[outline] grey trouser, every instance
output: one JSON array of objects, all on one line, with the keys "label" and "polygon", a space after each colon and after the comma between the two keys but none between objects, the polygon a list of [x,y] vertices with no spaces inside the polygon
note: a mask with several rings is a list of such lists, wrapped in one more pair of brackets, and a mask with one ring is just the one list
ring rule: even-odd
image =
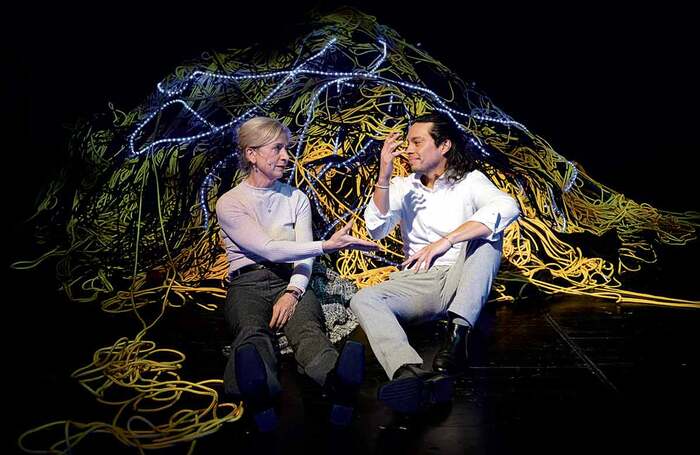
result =
[{"label": "grey trouser", "polygon": [[351,308],[367,336],[374,354],[390,379],[398,368],[405,364],[422,364],[423,360],[409,343],[402,325],[420,323],[444,317],[448,311],[462,317],[474,325],[484,304],[488,298],[493,280],[499,269],[503,241],[491,242],[476,239],[466,246],[466,255],[453,298],[443,298],[445,287],[450,266],[434,266],[425,272],[416,272],[406,269],[392,273],[388,280],[378,285],[362,289],[355,294],[350,303]]},{"label": "grey trouser", "polygon": [[[230,280],[225,307],[225,317],[228,327],[235,337],[231,347],[231,353],[224,372],[224,385],[226,393],[239,395],[235,371],[235,351],[241,344],[250,343],[255,346],[265,365],[270,393],[275,396],[282,390],[277,375],[277,343],[275,335],[269,326],[273,305],[288,285],[289,276],[281,276],[270,270],[263,269],[250,271]],[[325,332],[325,321],[321,307],[313,291],[309,289],[298,303],[292,316],[283,328],[285,334],[294,352],[294,356],[301,370],[318,384],[323,385],[327,375],[335,366],[338,354]]]}]

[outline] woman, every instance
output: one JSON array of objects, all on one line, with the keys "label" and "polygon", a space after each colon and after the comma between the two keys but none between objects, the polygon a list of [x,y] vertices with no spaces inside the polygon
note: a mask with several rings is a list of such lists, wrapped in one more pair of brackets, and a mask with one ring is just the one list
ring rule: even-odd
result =
[{"label": "woman", "polygon": [[363,345],[348,341],[340,355],[325,334],[325,323],[320,305],[312,290],[306,290],[312,267],[313,257],[345,248],[367,250],[377,250],[377,244],[350,236],[351,222],[325,241],[313,241],[310,202],[303,192],[279,181],[289,161],[287,148],[290,138],[289,130],[277,120],[258,116],[245,122],[237,131],[241,166],[246,176],[241,183],[221,196],[216,205],[216,211],[229,261],[229,286],[225,308],[226,321],[234,336],[231,352],[224,374],[225,392],[242,398],[253,411],[258,428],[265,431],[275,428],[276,418],[271,402],[281,389],[278,379],[274,332],[282,329],[293,349],[296,361],[305,374],[332,393],[334,403],[331,413],[331,422],[341,425],[348,424],[352,414],[352,397],[362,381],[364,357]]}]

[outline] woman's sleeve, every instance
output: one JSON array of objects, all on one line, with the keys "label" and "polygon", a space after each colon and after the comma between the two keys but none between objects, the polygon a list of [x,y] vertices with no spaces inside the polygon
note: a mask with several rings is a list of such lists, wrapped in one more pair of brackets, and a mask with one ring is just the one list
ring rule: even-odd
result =
[{"label": "woman's sleeve", "polygon": [[248,251],[269,261],[281,263],[298,261],[303,259],[310,258],[323,254],[322,242],[311,239],[304,241],[274,240],[268,236],[263,228],[241,203],[232,198],[220,198],[216,205],[216,212],[219,224],[227,236],[242,250]]}]

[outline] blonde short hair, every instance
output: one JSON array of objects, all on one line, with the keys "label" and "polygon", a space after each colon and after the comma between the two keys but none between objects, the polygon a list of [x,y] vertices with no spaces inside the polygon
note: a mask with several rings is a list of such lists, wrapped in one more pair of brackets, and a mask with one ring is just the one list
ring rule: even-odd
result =
[{"label": "blonde short hair", "polygon": [[240,153],[239,168],[246,174],[250,173],[252,169],[252,163],[247,159],[246,150],[249,148],[255,148],[267,145],[277,139],[281,134],[285,135],[288,142],[291,140],[291,133],[287,127],[277,120],[267,117],[258,116],[250,119],[245,122],[238,128],[237,135],[238,148]]}]

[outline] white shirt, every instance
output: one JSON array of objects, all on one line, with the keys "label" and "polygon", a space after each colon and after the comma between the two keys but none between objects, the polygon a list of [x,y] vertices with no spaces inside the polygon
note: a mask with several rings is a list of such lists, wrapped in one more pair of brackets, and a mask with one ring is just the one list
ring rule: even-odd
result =
[{"label": "white shirt", "polygon": [[249,185],[244,181],[221,196],[216,205],[217,218],[221,228],[220,234],[223,240],[229,262],[229,274],[243,266],[266,261],[281,263],[293,262],[294,270],[289,283],[304,291],[308,283],[312,268],[314,257],[323,254],[322,241],[313,241],[311,208],[307,196],[301,191],[277,180],[271,188],[259,188]]},{"label": "white shirt", "polygon": [[[420,175],[413,173],[408,176],[391,178],[389,192],[389,211],[383,216],[371,199],[363,215],[371,238],[378,240],[389,234],[399,221],[402,235],[404,255],[408,257],[428,245],[439,240],[467,221],[481,222],[491,230],[491,234],[484,239],[492,242],[499,240],[504,229],[518,218],[520,212],[517,202],[508,194],[500,190],[480,171],[474,170],[454,184],[450,184],[445,173],[436,180],[432,189],[426,187],[420,180]],[[453,265],[459,255],[461,243],[457,243],[441,256],[435,260],[434,265]]]}]

